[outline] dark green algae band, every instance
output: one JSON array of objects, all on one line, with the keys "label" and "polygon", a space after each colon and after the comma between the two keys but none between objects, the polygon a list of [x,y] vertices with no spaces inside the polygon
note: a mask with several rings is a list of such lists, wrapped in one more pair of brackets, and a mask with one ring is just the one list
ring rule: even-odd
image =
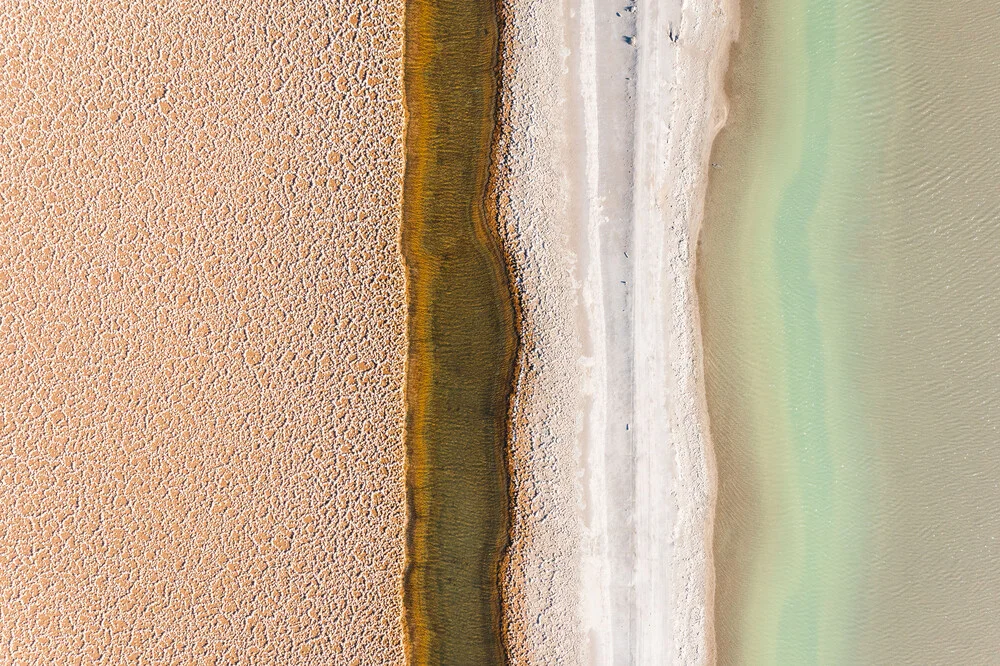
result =
[{"label": "dark green algae band", "polygon": [[515,313],[505,263],[486,201],[495,112],[497,44],[497,20],[493,0],[408,0],[406,5],[404,77],[406,113],[406,154],[401,242],[408,280],[408,336],[406,452],[409,513],[404,598],[408,656],[412,664],[502,664],[505,660],[500,636],[499,557],[507,542],[507,483],[504,451],[516,345]]}]

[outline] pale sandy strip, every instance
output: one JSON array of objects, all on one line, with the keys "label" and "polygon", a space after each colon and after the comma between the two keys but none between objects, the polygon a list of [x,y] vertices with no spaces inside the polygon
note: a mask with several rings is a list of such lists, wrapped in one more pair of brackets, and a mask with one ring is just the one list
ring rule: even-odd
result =
[{"label": "pale sandy strip", "polygon": [[584,365],[587,370],[585,388],[589,406],[587,431],[590,435],[583,462],[588,472],[589,483],[585,489],[588,498],[583,517],[585,524],[580,596],[580,606],[583,631],[588,637],[592,661],[599,662],[603,653],[609,652],[614,639],[610,589],[612,574],[608,543],[607,507],[608,484],[604,433],[607,427],[607,364],[604,296],[602,288],[602,248],[600,226],[603,217],[599,196],[599,167],[600,151],[599,138],[597,54],[594,0],[579,0],[579,33],[579,75],[583,121],[585,190],[587,205],[586,219],[583,224],[587,253],[583,268],[585,272],[581,295],[590,329],[590,355],[584,358]]},{"label": "pale sandy strip", "polygon": [[637,457],[637,532],[636,609],[639,620],[635,652],[637,664],[698,663],[714,662],[714,636],[712,626],[713,572],[711,554],[715,475],[705,404],[695,271],[697,239],[702,217],[712,141],[726,119],[722,82],[737,21],[737,9],[717,0],[689,0],[683,5],[680,23],[672,28],[681,37],[673,43],[669,16],[654,5],[645,5],[639,19],[640,50],[636,150],[636,316],[635,320]]}]

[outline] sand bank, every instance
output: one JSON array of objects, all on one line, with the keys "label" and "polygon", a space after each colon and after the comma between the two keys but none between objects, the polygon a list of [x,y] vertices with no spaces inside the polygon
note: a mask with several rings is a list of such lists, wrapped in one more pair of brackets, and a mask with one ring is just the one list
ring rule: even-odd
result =
[{"label": "sand bank", "polygon": [[0,292],[3,304],[0,329],[0,485],[5,497],[0,555],[0,663],[167,663],[393,664],[402,662],[400,583],[403,561],[402,377],[405,351],[403,275],[397,240],[402,169],[400,75],[402,3],[384,2],[362,11],[354,4],[259,2],[249,3],[184,2],[4,3],[0,82]]},{"label": "sand bank", "polygon": [[711,1],[668,2],[648,6],[590,0],[502,4],[503,127],[497,155],[498,209],[522,311],[523,345],[513,410],[510,467],[512,483],[512,542],[505,567],[506,640],[513,662],[626,664],[699,663],[712,660],[710,526],[714,481],[701,376],[701,355],[693,265],[712,138],[724,119],[721,82],[735,11]]}]

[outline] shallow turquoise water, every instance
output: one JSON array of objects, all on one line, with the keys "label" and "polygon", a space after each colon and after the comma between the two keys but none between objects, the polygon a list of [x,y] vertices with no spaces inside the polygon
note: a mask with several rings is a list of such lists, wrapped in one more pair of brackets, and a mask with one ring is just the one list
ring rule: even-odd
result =
[{"label": "shallow turquoise water", "polygon": [[938,3],[778,0],[744,7],[742,37],[733,54],[730,122],[717,141],[699,263],[710,414],[719,467],[716,550],[718,649],[722,663],[947,663],[990,660],[1000,646],[1000,603],[1000,437],[1000,303],[994,293],[1000,281],[1000,197],[998,193],[1000,127],[992,111],[1000,100],[1000,49],[992,37],[1000,23],[996,10],[969,3],[942,11]]}]

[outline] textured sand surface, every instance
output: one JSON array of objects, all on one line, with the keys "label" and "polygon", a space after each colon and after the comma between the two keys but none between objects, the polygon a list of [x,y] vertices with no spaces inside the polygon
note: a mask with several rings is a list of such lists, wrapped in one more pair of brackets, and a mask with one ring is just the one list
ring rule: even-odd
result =
[{"label": "textured sand surface", "polygon": [[586,651],[576,605],[581,544],[579,458],[581,351],[575,253],[570,234],[574,233],[579,193],[566,171],[579,163],[565,152],[572,117],[565,101],[564,18],[561,0],[538,2],[506,1],[499,3],[502,64],[495,190],[499,224],[520,305],[520,344],[517,381],[512,401],[508,467],[510,472],[511,540],[503,564],[504,639],[511,664],[582,664]]},{"label": "textured sand surface", "polygon": [[402,116],[399,88],[402,3],[170,2],[13,2],[0,2],[0,311],[0,493],[0,663],[223,663],[384,664],[402,661],[399,585],[403,557],[402,384],[404,343],[403,275],[397,252]]}]

